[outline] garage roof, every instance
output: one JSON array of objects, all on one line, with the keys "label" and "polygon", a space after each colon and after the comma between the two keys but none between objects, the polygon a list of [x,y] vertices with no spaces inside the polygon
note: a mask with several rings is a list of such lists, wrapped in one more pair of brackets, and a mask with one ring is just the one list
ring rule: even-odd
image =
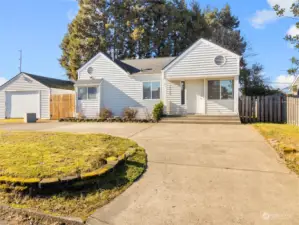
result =
[{"label": "garage roof", "polygon": [[74,90],[74,83],[70,81],[57,79],[53,78],[46,77],[32,74],[22,72],[22,74],[24,74],[41,83],[46,86],[50,88],[64,89],[69,90]]}]

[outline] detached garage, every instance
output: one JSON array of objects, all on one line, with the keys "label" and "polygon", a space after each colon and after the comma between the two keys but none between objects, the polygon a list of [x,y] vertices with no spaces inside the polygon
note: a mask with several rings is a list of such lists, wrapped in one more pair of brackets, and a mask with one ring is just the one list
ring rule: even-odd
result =
[{"label": "detached garage", "polygon": [[50,119],[51,117],[50,109],[51,97],[53,95],[74,94],[73,88],[74,90],[73,82],[69,81],[62,80],[44,77],[23,72],[19,74],[0,87],[0,119],[9,118],[23,118],[26,113],[36,113],[38,119]]}]

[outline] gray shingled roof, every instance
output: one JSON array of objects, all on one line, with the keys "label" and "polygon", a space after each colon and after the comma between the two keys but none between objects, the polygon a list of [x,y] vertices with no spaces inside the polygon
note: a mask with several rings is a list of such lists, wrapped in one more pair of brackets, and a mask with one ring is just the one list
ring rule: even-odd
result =
[{"label": "gray shingled roof", "polygon": [[141,59],[137,59],[117,60],[113,61],[116,63],[125,70],[131,74],[160,74],[162,69],[168,64],[176,58],[177,57],[164,57],[160,58],[153,58]]},{"label": "gray shingled roof", "polygon": [[24,74],[41,83],[46,86],[50,88],[64,89],[69,90],[74,90],[74,83],[70,81],[57,79],[31,74],[25,72],[21,72]]}]

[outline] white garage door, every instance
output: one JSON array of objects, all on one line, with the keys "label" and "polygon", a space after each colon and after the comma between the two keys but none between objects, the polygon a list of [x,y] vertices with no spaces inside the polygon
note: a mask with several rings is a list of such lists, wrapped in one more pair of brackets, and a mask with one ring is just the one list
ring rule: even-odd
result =
[{"label": "white garage door", "polygon": [[9,118],[24,118],[25,113],[36,113],[38,119],[39,117],[40,119],[40,99],[39,92],[35,91],[26,91],[22,92],[18,91],[19,92],[6,92],[6,117]]}]

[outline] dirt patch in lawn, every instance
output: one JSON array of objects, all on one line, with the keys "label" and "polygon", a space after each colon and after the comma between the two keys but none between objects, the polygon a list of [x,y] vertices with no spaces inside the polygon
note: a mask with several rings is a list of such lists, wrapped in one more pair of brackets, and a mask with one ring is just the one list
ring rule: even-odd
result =
[{"label": "dirt patch in lawn", "polygon": [[101,166],[101,160],[105,159],[112,156],[116,157],[122,155],[128,148],[137,146],[136,143],[130,140],[102,134],[82,134],[60,133],[18,132],[0,132],[0,176],[28,178],[37,178],[60,177],[74,175],[80,173],[93,171]]},{"label": "dirt patch in lawn", "polygon": [[258,130],[279,153],[280,157],[284,159],[288,167],[299,175],[299,127],[291,125],[283,124],[257,124],[253,126]]}]

